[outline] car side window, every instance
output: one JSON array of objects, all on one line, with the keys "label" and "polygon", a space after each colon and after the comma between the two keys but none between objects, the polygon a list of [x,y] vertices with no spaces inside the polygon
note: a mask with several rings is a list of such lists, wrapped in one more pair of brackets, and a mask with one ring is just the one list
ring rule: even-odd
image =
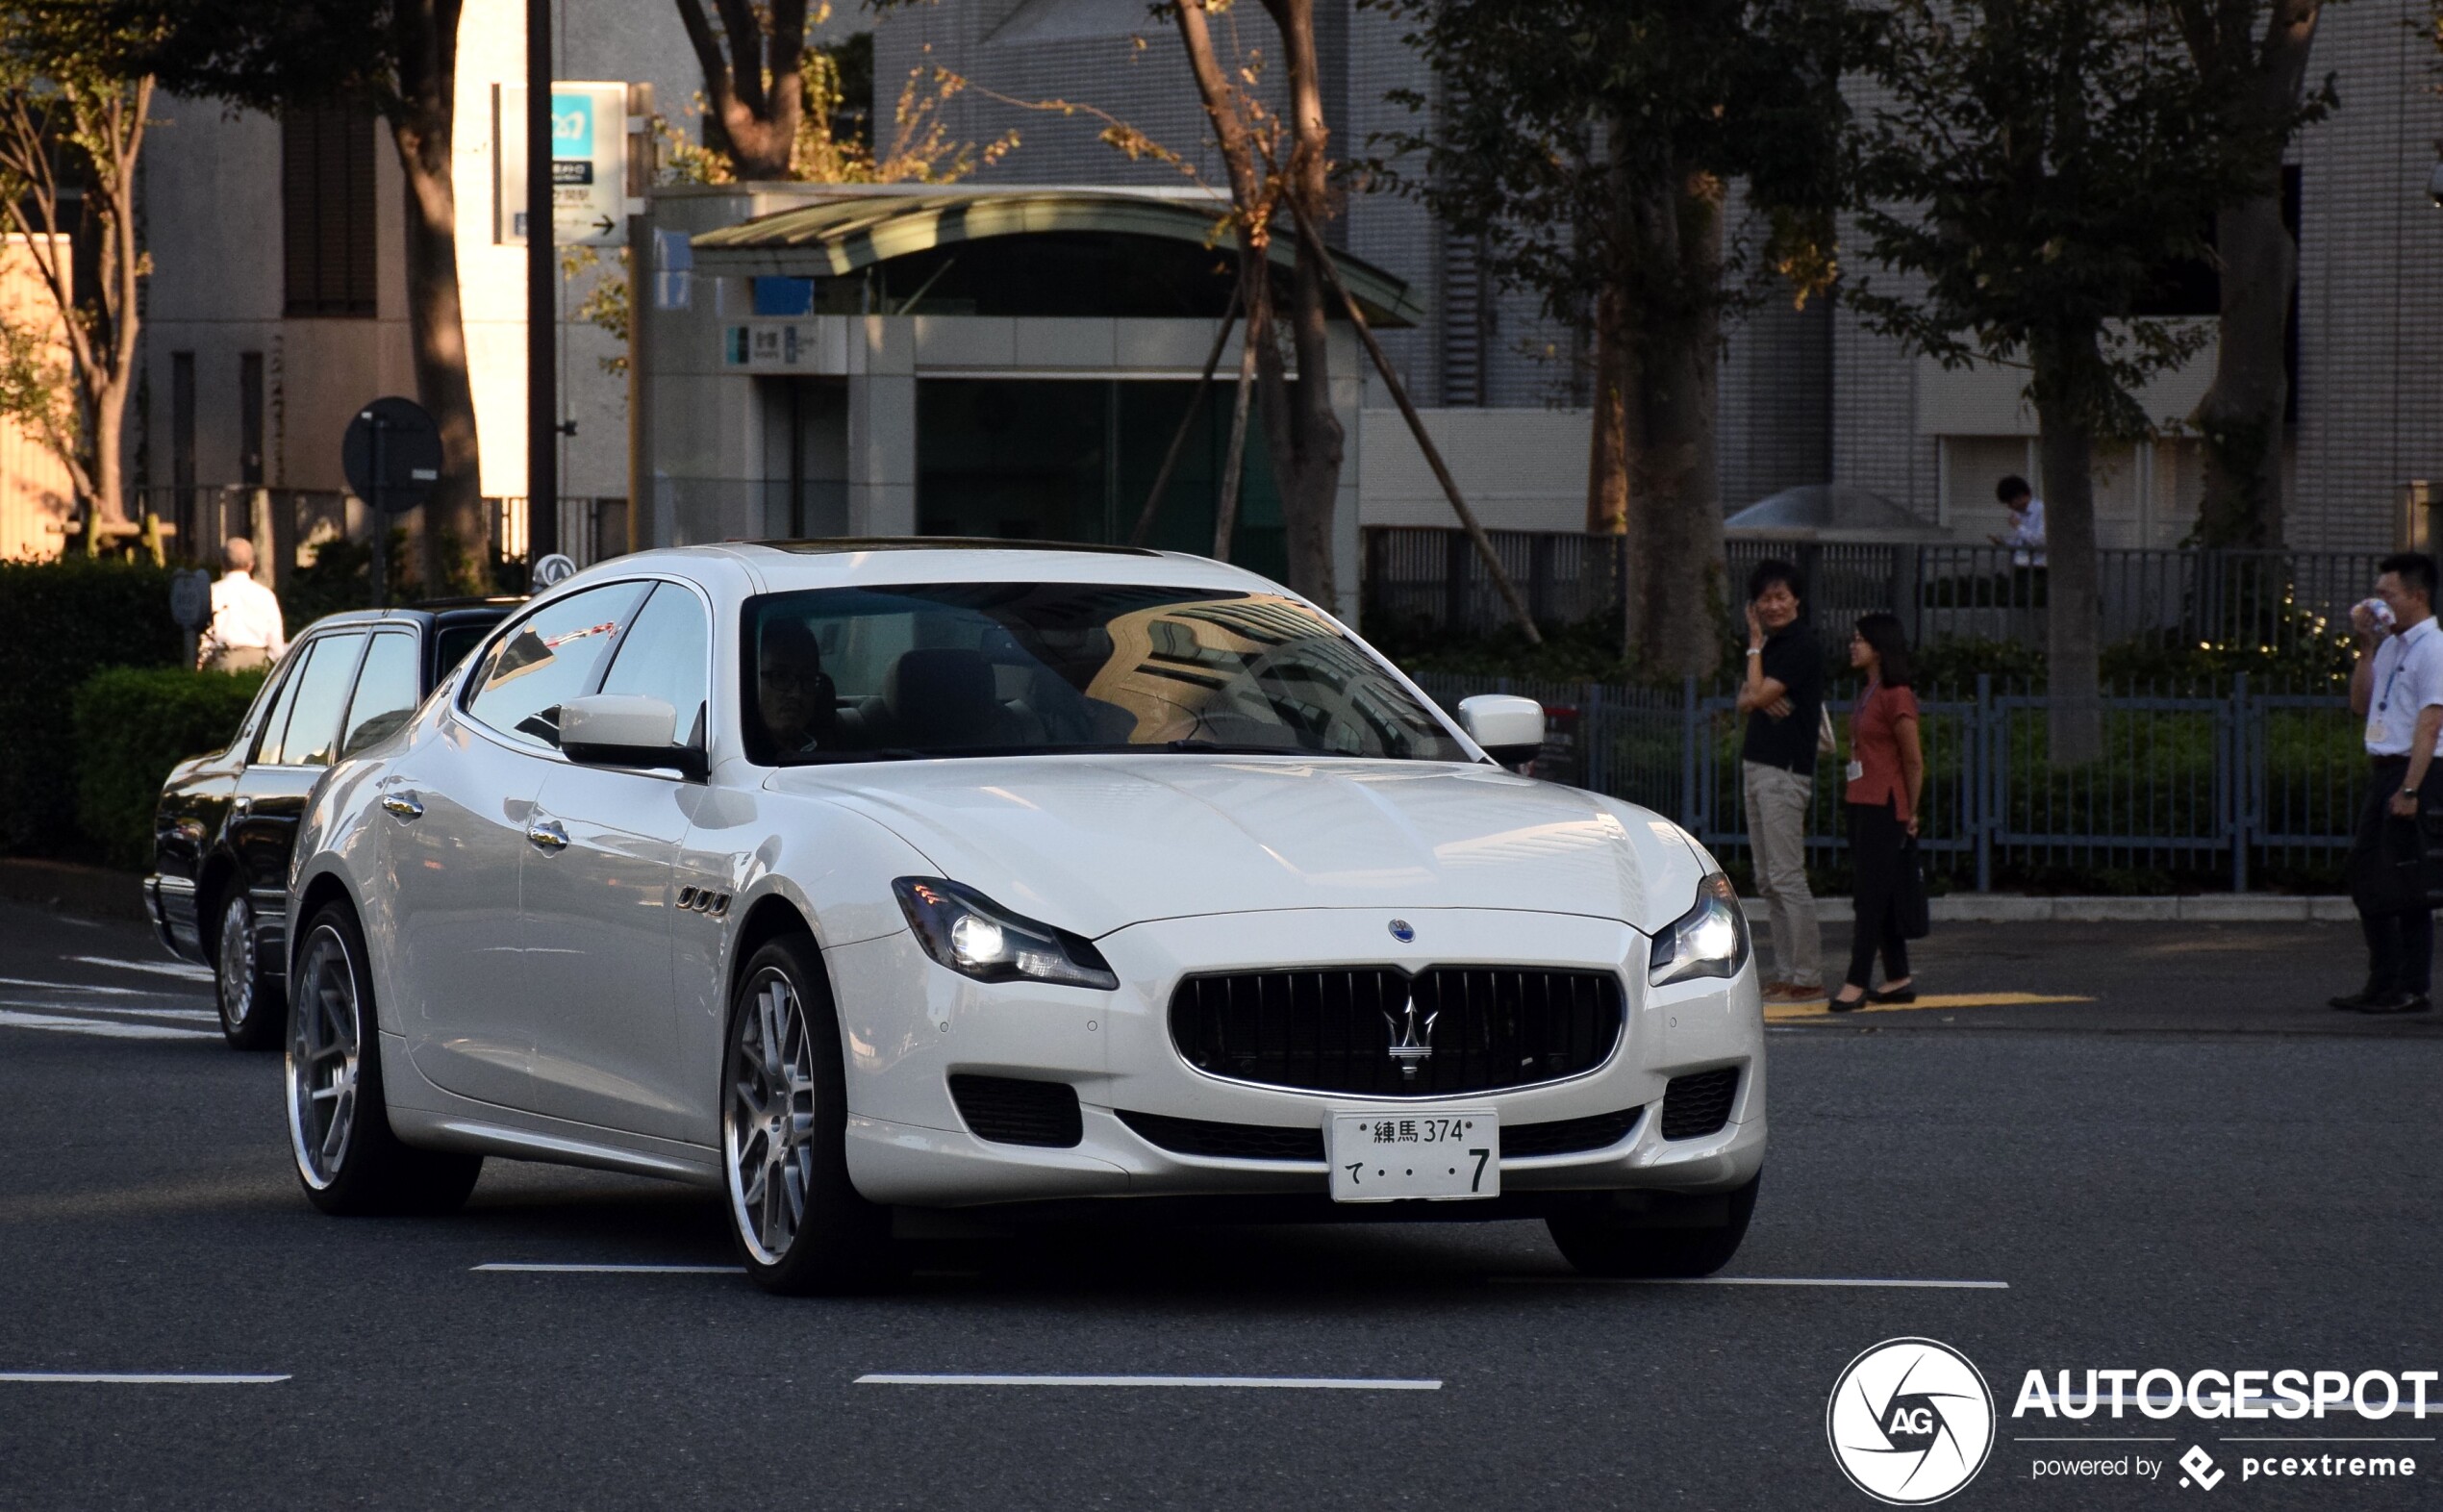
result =
[{"label": "car side window", "polygon": [[301,642],[293,646],[275,674],[275,683],[271,685],[272,703],[257,730],[253,752],[248,759],[251,763],[277,761],[284,731],[296,696],[303,666],[318,641]]},{"label": "car side window", "polygon": [[316,767],[328,765],[332,759],[359,652],[364,648],[365,636],[353,633],[319,637],[295,675],[293,697],[284,693],[286,720],[278,720],[284,711],[274,708],[276,725],[268,731],[257,760],[277,765]]},{"label": "car side window", "polygon": [[559,705],[589,693],[620,630],[628,623],[650,584],[630,582],[604,586],[554,601],[525,617],[495,642],[469,676],[466,709],[469,716],[508,738],[541,748],[557,749]]},{"label": "car side window", "polygon": [[650,696],[669,704],[676,713],[676,739],[687,743],[707,701],[709,685],[707,663],[710,635],[707,614],[700,600],[689,590],[667,581],[657,587],[621,642],[600,691],[604,693]]},{"label": "car side window", "polygon": [[340,758],[352,755],[395,732],[408,721],[419,702],[418,645],[413,634],[383,633],[374,635],[356,683],[340,747]]}]

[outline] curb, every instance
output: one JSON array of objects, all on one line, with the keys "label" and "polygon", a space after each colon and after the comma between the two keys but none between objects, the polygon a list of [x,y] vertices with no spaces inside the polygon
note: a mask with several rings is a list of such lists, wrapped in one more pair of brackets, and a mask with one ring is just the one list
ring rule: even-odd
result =
[{"label": "curb", "polygon": [[139,874],[87,865],[36,859],[0,857],[0,898],[63,913],[149,922]]},{"label": "curb", "polygon": [[[2347,895],[2203,895],[2180,896],[2031,896],[1993,894],[1963,894],[1929,898],[1930,918],[1937,922],[2345,922],[2356,920],[2355,909]],[[1848,921],[1854,918],[1851,898],[1819,896],[1815,902],[1821,921]],[[1743,898],[1743,906],[1751,922],[1767,922],[1769,912],[1761,897]]]}]

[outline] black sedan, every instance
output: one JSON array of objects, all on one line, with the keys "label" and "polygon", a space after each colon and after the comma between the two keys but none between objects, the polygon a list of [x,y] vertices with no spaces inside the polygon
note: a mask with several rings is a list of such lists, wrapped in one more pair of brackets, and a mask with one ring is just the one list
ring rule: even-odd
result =
[{"label": "black sedan", "polygon": [[285,1020],[285,886],[298,819],[315,783],[333,763],[368,746],[405,724],[426,694],[519,600],[503,598],[332,615],[315,622],[290,645],[226,749],[187,761],[171,770],[157,807],[154,872],[143,885],[148,909],[162,943],[179,958],[214,967],[222,1033],[238,1048],[268,1048],[280,1043]]}]

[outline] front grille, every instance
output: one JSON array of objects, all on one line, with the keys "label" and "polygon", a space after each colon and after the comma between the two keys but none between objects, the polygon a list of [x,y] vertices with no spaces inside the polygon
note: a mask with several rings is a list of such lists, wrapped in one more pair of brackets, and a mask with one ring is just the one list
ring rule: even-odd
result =
[{"label": "front grille", "polygon": [[1437,1096],[1510,1089],[1571,1076],[1601,1065],[1618,1042],[1623,1021],[1621,986],[1609,971],[1438,966],[1412,976],[1395,966],[1188,977],[1174,992],[1170,1015],[1173,1042],[1189,1064],[1211,1073],[1256,1084],[1363,1096]]},{"label": "front grille", "polygon": [[1499,1132],[1503,1158],[1555,1155],[1605,1148],[1622,1142],[1636,1126],[1644,1109],[1633,1107],[1616,1112],[1576,1119],[1505,1127]]},{"label": "front grille", "polygon": [[996,1143],[1051,1147],[1073,1147],[1082,1142],[1082,1121],[1076,1092],[1069,1084],[973,1074],[952,1074],[948,1079],[950,1091],[962,1119],[978,1138]]},{"label": "front grille", "polygon": [[1322,1129],[1240,1124],[1169,1117],[1121,1110],[1117,1115],[1124,1124],[1155,1147],[1176,1153],[1217,1158],[1321,1162],[1325,1158]]},{"label": "front grille", "polygon": [[1739,1071],[1733,1067],[1675,1076],[1667,1085],[1661,1120],[1661,1133],[1665,1140],[1680,1140],[1705,1136],[1719,1131],[1727,1121],[1738,1086]]},{"label": "front grille", "polygon": [[[1156,1147],[1175,1153],[1220,1158],[1316,1162],[1325,1159],[1322,1130],[1198,1121],[1121,1110],[1117,1115],[1124,1124]],[[1505,1127],[1500,1135],[1503,1158],[1545,1156],[1605,1148],[1620,1142],[1637,1125],[1643,1108],[1631,1108],[1599,1116]]]}]

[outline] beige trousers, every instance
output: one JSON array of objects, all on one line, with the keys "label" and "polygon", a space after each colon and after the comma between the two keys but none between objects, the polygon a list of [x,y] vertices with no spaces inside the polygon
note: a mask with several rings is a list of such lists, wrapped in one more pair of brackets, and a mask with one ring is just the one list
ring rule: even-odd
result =
[{"label": "beige trousers", "polygon": [[1814,990],[1823,982],[1820,926],[1805,869],[1805,830],[1812,787],[1810,778],[1780,768],[1743,761],[1743,787],[1756,885],[1768,906],[1773,965],[1766,977]]}]

